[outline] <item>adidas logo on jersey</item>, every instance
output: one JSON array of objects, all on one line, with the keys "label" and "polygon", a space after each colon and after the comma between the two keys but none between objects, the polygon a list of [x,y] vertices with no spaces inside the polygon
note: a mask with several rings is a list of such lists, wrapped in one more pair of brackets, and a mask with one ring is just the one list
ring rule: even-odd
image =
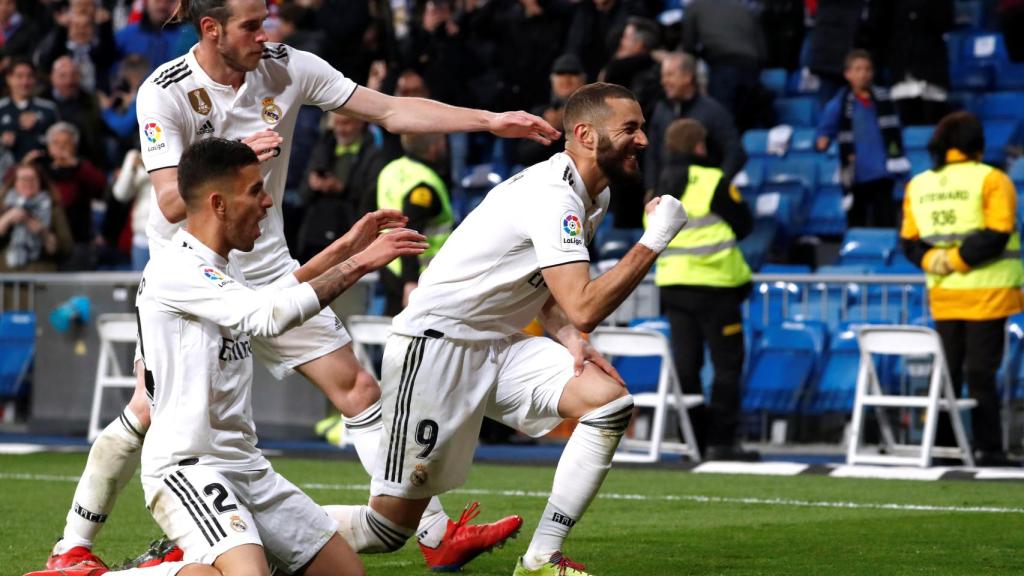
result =
[{"label": "adidas logo on jersey", "polygon": [[196,132],[196,135],[199,136],[214,135],[215,130],[212,124],[208,119],[202,125]]}]

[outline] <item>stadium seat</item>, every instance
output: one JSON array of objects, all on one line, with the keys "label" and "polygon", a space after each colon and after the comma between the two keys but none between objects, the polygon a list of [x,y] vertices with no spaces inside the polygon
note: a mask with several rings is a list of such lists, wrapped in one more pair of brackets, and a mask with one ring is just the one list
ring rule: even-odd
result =
[{"label": "stadium seat", "polygon": [[810,235],[836,237],[842,236],[846,232],[847,226],[846,213],[843,209],[843,191],[841,187],[834,185],[822,185],[812,194],[806,220],[804,224],[803,234]]},{"label": "stadium seat", "polygon": [[983,122],[985,138],[985,145],[984,162],[1000,168],[1005,166],[1007,158],[1008,148],[1014,141],[1017,136],[1019,122],[1015,120],[991,120]]},{"label": "stadium seat", "polygon": [[[975,466],[960,412],[975,407],[976,401],[972,399],[957,399],[954,393],[939,336],[933,329],[914,326],[898,326],[886,327],[866,326],[859,329],[857,337],[860,350],[860,361],[849,443],[847,449],[847,464],[891,464],[929,467],[933,456],[961,458],[966,466]],[[928,396],[905,396],[883,391],[872,355],[892,355],[907,358],[932,357]],[[907,445],[898,442],[886,408],[924,409],[924,430],[921,445]],[[864,410],[869,407],[874,407],[880,429],[882,453],[863,452]],[[939,409],[949,413],[958,447],[938,447],[934,445]]]},{"label": "stadium seat", "polygon": [[763,274],[808,274],[812,273],[811,266],[799,264],[788,264],[770,263],[764,265],[760,271]]},{"label": "stadium seat", "polygon": [[766,327],[757,342],[746,380],[741,409],[745,412],[764,412],[777,415],[791,415],[797,412],[801,396],[814,375],[824,350],[827,338],[825,326],[819,322],[785,322]]},{"label": "stadium seat", "polygon": [[[650,435],[648,439],[624,437],[614,457],[614,461],[653,463],[658,461],[662,452],[687,455],[693,462],[700,462],[700,455],[687,409],[703,404],[703,395],[683,395],[672,360],[668,338],[660,331],[628,328],[599,327],[590,334],[590,341],[594,348],[609,358],[632,357],[657,357],[657,388],[653,391],[634,391],[629,380],[626,381],[634,400],[635,406],[639,408],[653,408],[654,412],[649,429]],[[684,442],[665,440],[668,412],[672,408],[679,420],[679,430]],[[641,427],[634,423],[632,430],[636,431]]]},{"label": "stadium seat", "polygon": [[1024,120],[1024,94],[1017,92],[994,92],[980,95],[970,103],[969,109],[983,121],[994,120]]},{"label": "stadium seat", "polygon": [[896,251],[898,243],[897,233],[896,229],[864,228],[851,228],[847,232],[839,251],[839,264],[859,264],[871,267],[875,267],[887,264],[892,254]]},{"label": "stadium seat", "polygon": [[899,301],[887,301],[884,305],[880,300],[866,303],[853,303],[848,307],[845,321],[869,324],[899,324],[904,321],[900,308],[901,304]]},{"label": "stadium seat", "polygon": [[817,123],[818,112],[816,99],[812,97],[793,97],[789,98],[779,98],[774,101],[774,106],[776,113],[778,124],[786,124],[796,127],[814,127]]},{"label": "stadium seat", "polygon": [[778,223],[768,219],[759,219],[755,221],[753,231],[745,238],[739,242],[739,247],[751,269],[755,271],[760,269],[767,257],[768,252],[774,243],[778,232]]},{"label": "stadium seat", "polygon": [[810,394],[804,413],[814,415],[829,413],[850,413],[853,407],[859,363],[859,352],[856,337],[856,331],[848,326],[833,333],[830,339],[829,350],[816,386]]},{"label": "stadium seat", "polygon": [[764,179],[766,185],[773,184],[796,182],[803,186],[808,192],[816,188],[818,181],[818,170],[816,161],[808,158],[773,158],[766,160]]},{"label": "stadium seat", "polygon": [[752,201],[755,196],[759,194],[764,180],[764,162],[762,158],[754,157],[748,159],[742,170],[733,178],[733,184],[740,190],[742,194],[748,201]]},{"label": "stadium seat", "polygon": [[790,144],[789,151],[793,153],[808,153],[817,154],[815,145],[816,137],[816,129],[812,128],[795,128],[790,139]]},{"label": "stadium seat", "polygon": [[17,398],[25,392],[25,386],[34,355],[36,322],[35,314],[30,312],[5,312],[0,315],[0,398]]},{"label": "stadium seat", "polygon": [[761,82],[766,88],[770,90],[778,97],[784,96],[786,92],[788,76],[787,70],[779,68],[765,69],[761,71]]},{"label": "stadium seat", "polygon": [[921,151],[926,151],[928,142],[934,132],[935,126],[908,126],[903,129],[903,144],[906,151],[918,150]]},{"label": "stadium seat", "polygon": [[760,129],[752,129],[745,132],[742,137],[742,146],[749,156],[764,156],[768,155],[767,145],[768,137],[768,131]]},{"label": "stadium seat", "polygon": [[[1008,166],[1007,173],[1011,180],[1013,180],[1015,183],[1024,181],[1024,157],[1018,159]],[[1017,190],[1018,194],[1024,191],[1018,187]]]},{"label": "stadium seat", "polygon": [[101,413],[103,393],[106,388],[134,389],[136,380],[133,375],[124,373],[122,369],[124,357],[120,356],[116,350],[120,347],[125,351],[134,349],[138,335],[138,324],[135,314],[119,313],[108,313],[98,317],[96,321],[100,342],[100,347],[95,377],[94,393],[88,429],[88,440],[93,441],[101,431]]},{"label": "stadium seat", "polygon": [[620,259],[633,247],[636,242],[636,235],[632,229],[612,228],[603,231],[596,239],[596,251],[598,260],[603,260]]},{"label": "stadium seat", "polygon": [[910,176],[915,176],[924,172],[932,168],[932,160],[927,151],[919,150],[914,151],[908,151],[906,156],[911,166]]},{"label": "stadium seat", "polygon": [[789,312],[789,307],[801,301],[801,289],[799,284],[791,282],[760,282],[755,285],[746,307],[748,319],[748,324],[756,334],[766,327],[776,324],[784,320]]}]

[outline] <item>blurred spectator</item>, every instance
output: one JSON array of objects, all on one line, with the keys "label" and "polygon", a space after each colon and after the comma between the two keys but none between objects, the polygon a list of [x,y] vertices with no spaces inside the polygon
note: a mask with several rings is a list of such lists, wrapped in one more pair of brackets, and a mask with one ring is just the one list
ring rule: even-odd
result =
[{"label": "blurred spectator", "polygon": [[851,49],[858,48],[870,50],[874,49],[873,29],[876,12],[873,8],[885,0],[818,0],[814,27],[810,34],[808,67],[821,81],[819,96],[823,102],[829,101],[844,84],[844,57]]},{"label": "blurred spectator", "polygon": [[751,272],[736,242],[751,233],[753,225],[751,213],[740,194],[718,168],[707,164],[706,132],[697,120],[681,119],[671,123],[666,132],[664,144],[671,160],[662,172],[654,194],[680,198],[690,218],[690,223],[671,240],[666,251],[658,258],[655,276],[663,312],[670,322],[672,354],[684,392],[688,394],[702,394],[701,374],[707,344],[714,370],[711,396],[706,403],[691,412],[698,443],[702,453],[708,460],[758,460],[759,454],[741,449],[738,443],[742,370],[745,352],[741,306],[751,292]]},{"label": "blurred spectator", "polygon": [[305,3],[318,6],[315,15],[315,25],[325,38],[320,55],[329,63],[355,82],[361,84],[366,81],[370,63],[373,57],[372,51],[364,48],[367,36],[376,30],[371,27],[371,7],[381,10],[381,4],[393,8],[398,2],[368,2],[364,0],[317,0]]},{"label": "blurred spectator", "polygon": [[129,55],[140,55],[149,65],[146,75],[158,66],[186,53],[189,48],[197,42],[196,32],[190,23],[176,23],[168,22],[177,4],[177,0],[145,0],[145,10],[139,22],[131,24],[116,32],[115,39],[119,57],[123,59]]},{"label": "blurred spectator", "polygon": [[19,164],[4,181],[5,192],[0,213],[0,243],[6,244],[3,261],[0,269],[9,270],[51,271],[57,269],[53,258],[59,251],[60,242],[54,228],[54,204],[51,192],[45,184],[45,178],[39,168],[31,164]]},{"label": "blurred spectator", "polygon": [[[92,200],[102,200],[107,182],[106,176],[87,160],[78,157],[79,131],[69,122],[58,122],[46,131],[46,156],[42,162],[43,169],[53,187],[56,197],[65,211],[74,246],[67,268],[74,270],[87,270],[93,267],[93,245],[98,235],[93,229],[92,214]],[[42,157],[39,152],[32,155]]]},{"label": "blurred spectator", "polygon": [[37,24],[18,11],[16,0],[0,0],[0,53],[0,70],[6,70],[14,57],[30,57],[38,41],[40,32]]},{"label": "blurred spectator", "polygon": [[380,281],[386,295],[385,315],[396,316],[408,303],[409,296],[418,283],[419,275],[446,240],[454,224],[454,218],[449,199],[447,187],[436,169],[447,163],[447,148],[444,134],[403,134],[401,139],[405,155],[384,167],[379,176],[377,186],[377,208],[401,210],[409,219],[407,227],[421,231],[427,238],[429,246],[423,254],[395,259],[385,268],[380,269]]},{"label": "blurred spectator", "polygon": [[[405,66],[414,68],[420,72],[432,98],[450,104],[465,105],[466,85],[473,72],[472,54],[468,50],[460,27],[453,17],[450,0],[427,0],[423,6],[421,17],[403,44],[402,62]],[[491,103],[480,103],[486,107]]]},{"label": "blurred spectator", "polygon": [[842,183],[848,194],[852,194],[852,205],[847,215],[848,225],[852,227],[892,227],[896,225],[896,209],[892,195],[895,176],[909,171],[909,163],[904,156],[901,127],[893,104],[886,90],[873,86],[873,70],[870,54],[862,50],[854,50],[846,57],[845,72],[848,87],[841,89],[825,108],[820,120],[816,145],[819,151],[825,151],[834,138],[838,141]]},{"label": "blurred spectator", "polygon": [[[399,73],[395,82],[394,91],[395,96],[403,97],[432,98],[432,96],[423,77],[413,69],[404,69]],[[383,153],[386,162],[402,157],[403,151],[399,135],[376,128],[381,136]]]},{"label": "blurred spectator", "polygon": [[542,117],[555,128],[562,132],[561,138],[547,146],[527,139],[521,139],[517,145],[516,160],[518,164],[529,166],[548,159],[551,155],[564,150],[565,138],[563,123],[563,108],[570,95],[586,83],[586,76],[579,60],[575,55],[565,54],[556,59],[549,74],[550,96],[548,104],[536,108],[530,112]]},{"label": "blurred spectator", "polygon": [[759,23],[751,9],[739,0],[693,0],[686,9],[683,24],[682,49],[705,60],[709,68],[707,92],[733,115],[741,132],[755,124],[755,119],[749,113],[757,108],[758,91],[760,86],[760,69],[767,55],[764,37]]},{"label": "blurred spectator", "polygon": [[307,207],[299,232],[297,250],[299,260],[304,261],[320,252],[343,234],[363,215],[374,210],[376,206],[377,179],[385,162],[381,151],[370,138],[365,121],[332,113],[328,119],[331,130],[323,135],[315,145],[307,170],[307,176],[302,191]]},{"label": "blurred spectator", "polygon": [[1008,55],[1011,60],[1019,62],[1024,61],[1024,0],[999,0],[996,7],[1000,26],[1006,44]]},{"label": "blurred spectator", "polygon": [[138,89],[149,73],[150,65],[144,58],[138,55],[129,55],[121,63],[117,78],[113,81],[110,95],[98,92],[102,119],[115,138],[115,142],[110,145],[107,153],[111,159],[120,158],[125,151],[136,146],[138,137],[136,111],[136,101]]},{"label": "blurred spectator", "polygon": [[663,146],[665,132],[672,121],[678,118],[689,118],[699,121],[707,131],[708,163],[721,167],[728,182],[741,170],[747,158],[731,115],[713,98],[700,94],[696,80],[696,61],[691,55],[679,52],[666,54],[661,64],[661,82],[666,97],[658,102],[649,121],[648,135],[650,144],[645,154],[645,189],[650,190],[655,187],[665,162]]},{"label": "blurred spectator", "polygon": [[56,105],[51,101],[35,96],[36,84],[36,68],[29,60],[15,59],[9,67],[5,76],[9,96],[0,101],[0,145],[11,152],[15,161],[21,161],[30,151],[44,149],[46,130],[58,120]]},{"label": "blurred spectator", "polygon": [[[265,25],[269,42],[277,42],[284,43],[299,50],[308,51],[322,56],[327,52],[324,48],[326,41],[326,36],[322,30],[310,29],[306,27],[308,20],[320,21],[319,14],[315,14],[309,9],[298,4],[288,3],[279,6],[274,24],[270,26],[270,19]],[[346,68],[335,67],[341,70],[346,70]]]},{"label": "blurred spectator", "polygon": [[889,28],[887,44],[884,51],[892,81],[891,96],[895,103],[903,124],[934,124],[946,114],[950,81],[948,53],[944,35],[953,28],[955,17],[953,0],[892,0],[887,6],[889,12],[884,16]]},{"label": "blurred spectator", "polygon": [[627,23],[628,17],[632,15],[647,16],[643,11],[631,11],[628,0],[581,0],[575,7],[568,33],[565,51],[577,55],[581,60],[589,81],[595,80],[599,72],[617,51],[620,37]]},{"label": "blurred spectator", "polygon": [[78,69],[81,87],[88,92],[98,90],[109,90],[109,75],[116,56],[116,48],[109,11],[96,8],[92,2],[75,2],[70,8],[59,13],[56,19],[56,24],[42,41],[36,56],[38,64],[43,71],[49,71],[56,60],[64,56],[70,56]]},{"label": "blurred spectator", "polygon": [[496,55],[495,69],[499,84],[494,87],[500,99],[496,106],[503,110],[527,110],[545,103],[548,98],[548,84],[545,77],[536,71],[549,69],[562,50],[566,35],[569,14],[568,6],[556,0],[491,0],[471,13],[467,23],[475,37],[485,39],[493,44]]},{"label": "blurred spectator", "polygon": [[766,55],[765,68],[783,68],[789,70],[794,70],[798,68],[800,63],[800,56],[805,35],[805,4],[803,0],[763,0],[764,9],[761,16],[761,28],[765,39]]},{"label": "blurred spectator", "polygon": [[79,70],[69,55],[64,55],[54,60],[50,74],[50,93],[57,108],[58,117],[73,124],[79,129],[82,155],[103,169],[109,166],[103,142],[105,127],[96,95],[83,89],[79,82]]},{"label": "blurred spectator", "polygon": [[659,29],[654,21],[640,17],[630,17],[620,39],[617,51],[598,76],[600,81],[616,84],[629,88],[633,92],[645,113],[650,113],[660,93],[659,75],[660,67],[652,57],[652,53],[659,45]]},{"label": "blurred spectator", "polygon": [[131,149],[125,156],[122,164],[112,188],[112,195],[117,201],[125,203],[134,201],[131,214],[132,245],[131,250],[131,260],[132,270],[142,271],[149,259],[149,251],[147,234],[145,229],[152,198],[150,192],[151,184],[141,158],[141,152],[137,149]]}]

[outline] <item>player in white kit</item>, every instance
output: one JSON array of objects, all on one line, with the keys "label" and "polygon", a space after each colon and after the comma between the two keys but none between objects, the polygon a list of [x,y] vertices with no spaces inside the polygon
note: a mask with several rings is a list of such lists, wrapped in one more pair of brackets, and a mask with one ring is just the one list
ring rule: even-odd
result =
[{"label": "player in white kit", "polygon": [[[175,232],[171,245],[154,255],[143,274],[136,299],[139,339],[150,386],[152,423],[142,451],[142,479],[147,505],[158,525],[185,553],[182,561],[126,570],[123,575],[171,576],[182,573],[270,575],[267,558],[289,573],[329,575],[363,575],[360,559],[336,532],[336,524],[319,505],[276,472],[257,447],[252,412],[252,337],[279,335],[317,315],[321,309],[361,277],[400,256],[423,253],[426,237],[405,228],[379,237],[365,249],[309,281],[254,289],[243,278],[235,256],[253,249],[272,203],[262,179],[256,154],[245,144],[213,137],[189,147],[181,159],[180,189],[187,206],[188,226]],[[87,565],[49,572],[74,575],[103,573]],[[212,566],[216,571],[206,570],[193,564]]]},{"label": "player in white kit", "polygon": [[[531,167],[496,187],[451,235],[421,277],[406,309],[395,318],[384,356],[381,385],[386,439],[382,444],[373,476],[370,506],[326,506],[345,537],[358,552],[394,551],[414,532],[419,515],[431,497],[460,486],[466,478],[484,415],[536,437],[546,433],[567,417],[580,419],[558,463],[551,495],[529,547],[515,568],[515,575],[585,575],[584,568],[562,554],[562,542],[597,493],[632,414],[633,402],[617,373],[583,338],[630,294],[687,219],[679,200],[666,195],[647,204],[648,228],[638,244],[610,270],[592,281],[587,246],[609,205],[609,185],[640,188],[637,154],[647,146],[641,109],[630,91],[612,84],[590,84],[573,93],[564,107],[565,151]],[[520,330],[538,315],[554,339],[525,336]]]},{"label": "player in white kit", "polygon": [[[256,287],[305,281],[361,249],[394,214],[381,210],[365,217],[351,231],[301,269],[288,252],[283,233],[281,203],[296,116],[301,105],[307,104],[380,124],[391,132],[489,131],[501,137],[526,137],[547,143],[559,134],[540,118],[521,112],[495,113],[449,106],[425,99],[391,97],[354,84],[315,55],[280,44],[267,44],[263,24],[267,11],[264,0],[182,0],[177,16],[196,25],[201,41],[183,57],[160,66],[138,91],[138,115],[143,159],[154,186],[155,199],[148,226],[151,254],[157,254],[181,225],[185,211],[176,186],[178,157],[189,143],[212,136],[242,140],[258,154],[267,189],[275,201],[261,227],[263,233],[251,253],[237,255],[240,271]],[[346,418],[346,431],[367,471],[372,470],[382,430],[379,385],[356,361],[347,332],[333,312],[327,309],[284,336],[253,338],[253,352],[279,378],[296,369],[319,387]],[[137,365],[138,382],[132,399],[120,417],[98,436],[68,512],[63,538],[56,544],[46,567],[59,567],[83,561],[100,562],[91,552],[92,543],[122,487],[132,475],[150,419],[143,372]],[[516,515],[488,525],[468,525],[466,514],[456,523],[449,519],[435,499],[424,514],[418,539],[430,567],[458,566],[511,536],[523,521]]]}]

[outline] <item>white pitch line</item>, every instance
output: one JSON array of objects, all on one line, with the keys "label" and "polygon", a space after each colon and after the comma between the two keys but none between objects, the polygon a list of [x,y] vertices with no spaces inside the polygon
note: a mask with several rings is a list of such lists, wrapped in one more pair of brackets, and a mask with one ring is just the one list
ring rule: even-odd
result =
[{"label": "white pitch line", "polygon": [[[1018,514],[1024,513],[1024,508],[984,506],[952,506],[888,503],[825,501],[814,501],[778,498],[728,497],[693,495],[655,495],[608,493],[598,493],[598,499],[650,502],[688,502],[708,504],[732,504],[856,510],[874,510],[969,513]],[[544,491],[475,489],[455,489],[450,493],[477,496],[496,496],[526,498],[547,498],[549,493]],[[18,480],[60,482],[78,482],[77,476],[42,475],[19,473],[0,473],[0,480]],[[358,492],[369,493],[369,484],[361,484],[299,483],[300,488],[310,490],[325,490]]]}]

